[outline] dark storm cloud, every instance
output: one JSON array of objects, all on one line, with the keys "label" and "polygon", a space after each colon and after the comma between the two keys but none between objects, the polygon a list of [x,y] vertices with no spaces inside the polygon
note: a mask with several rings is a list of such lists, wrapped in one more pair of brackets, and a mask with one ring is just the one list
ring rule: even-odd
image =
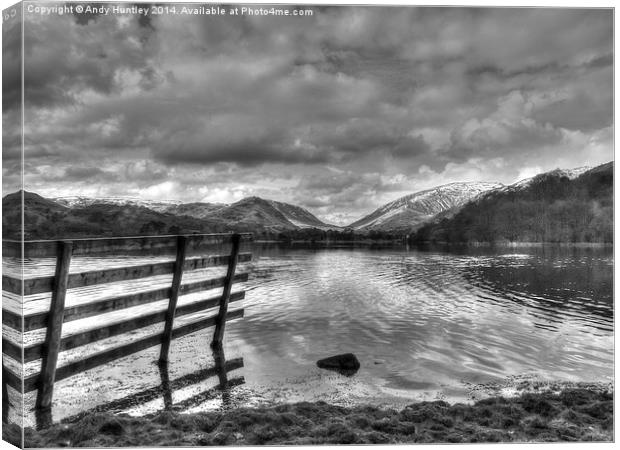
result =
[{"label": "dark storm cloud", "polygon": [[356,158],[368,153],[381,152],[383,156],[412,157],[428,152],[430,148],[422,136],[408,136],[408,128],[384,121],[379,120],[354,118],[344,123],[336,124],[328,124],[323,127],[314,129],[316,138],[312,142],[315,147],[328,149],[333,154],[341,154],[343,159]]},{"label": "dark storm cloud", "polygon": [[239,115],[235,121],[238,126],[232,129],[223,126],[218,117],[214,119],[215,123],[205,123],[201,130],[175,133],[159,141],[153,147],[154,156],[170,164],[185,163],[194,163],[205,164],[223,162],[231,162],[243,166],[254,166],[267,163],[301,164],[338,163],[376,153],[380,153],[381,157],[392,156],[398,158],[407,158],[429,152],[430,148],[422,136],[407,136],[407,130],[399,130],[385,123],[377,123],[365,120],[354,120],[338,125],[320,123],[309,127],[285,128]]},{"label": "dark storm cloud", "polygon": [[[110,183],[95,192],[129,190],[136,195],[170,196],[187,200],[232,201],[243,195],[274,195],[285,201],[292,199],[335,220],[344,220],[409,192],[444,182],[476,180],[511,182],[524,173],[603,162],[612,158],[611,143],[613,76],[613,11],[598,9],[314,7],[315,16],[302,18],[266,17],[149,16],[29,17],[26,22],[26,113],[27,149],[43,167],[58,167],[57,175],[86,181],[89,173]],[[72,174],[70,164],[80,169]]]},{"label": "dark storm cloud", "polygon": [[[552,104],[546,105],[532,115],[533,118],[541,123],[550,123],[558,127],[573,130],[589,131],[611,126],[613,119],[613,98],[610,97],[602,99],[596,99],[597,93],[579,89],[572,93],[570,97],[559,100]],[[610,86],[608,86],[610,91],[614,89]],[[579,114],[574,112],[579,110]]]},{"label": "dark storm cloud", "polygon": [[19,109],[13,109],[8,111],[4,111],[2,123],[2,160],[4,164],[9,160],[17,160],[21,159],[22,142],[21,115]]},{"label": "dark storm cloud", "polygon": [[77,15],[78,25],[73,24],[69,16],[58,16],[51,20],[27,14],[24,27],[25,75],[24,84],[26,105],[38,107],[69,107],[73,104],[79,103],[84,92],[92,91],[108,95],[120,90],[118,75],[124,70],[142,70],[149,77],[149,63],[145,57],[145,50],[149,36],[152,31],[141,27],[122,27],[115,18],[100,16]]},{"label": "dark storm cloud", "polygon": [[115,173],[107,172],[95,167],[70,167],[65,170],[63,176],[70,180],[76,180],[80,181],[104,178],[111,180],[117,179],[118,177]]},{"label": "dark storm cloud", "polygon": [[[611,53],[591,58],[584,62],[571,66],[555,62],[542,66],[526,67],[513,71],[506,71],[496,66],[492,65],[471,68],[467,71],[467,75],[474,78],[487,76],[491,76],[509,85],[511,80],[517,80],[524,77],[536,76],[553,79],[562,92],[559,98],[540,106],[532,113],[532,117],[542,124],[549,123],[557,127],[575,130],[590,130],[610,126],[612,121],[613,96],[609,94],[613,91],[612,79],[609,75],[612,68],[613,58]],[[568,81],[569,76],[574,79]]]},{"label": "dark storm cloud", "polygon": [[154,155],[159,159],[170,164],[190,163],[203,164],[227,162],[235,163],[241,167],[254,166],[266,163],[288,163],[292,164],[303,163],[326,163],[334,158],[327,150],[318,151],[295,149],[283,144],[287,143],[294,144],[288,139],[278,139],[282,136],[275,129],[264,133],[257,129],[254,134],[248,131],[223,135],[216,132],[212,133],[196,134],[189,137],[182,137],[158,143],[154,148]]},{"label": "dark storm cloud", "polygon": [[507,70],[494,64],[489,64],[471,67],[466,72],[468,76],[476,77],[485,74],[490,74],[503,79],[513,78],[522,75],[538,75],[551,74],[563,71],[578,71],[582,69],[608,68],[612,66],[613,62],[613,54],[606,54],[604,55],[596,56],[585,62],[574,65],[570,65],[564,64],[560,61],[552,61],[544,64],[533,66],[526,66],[511,70]]},{"label": "dark storm cloud", "polygon": [[3,21],[2,28],[2,37],[3,41],[2,54],[2,101],[3,113],[8,112],[21,104],[21,55],[22,57],[21,44],[22,28],[21,13],[19,15],[11,19]]}]

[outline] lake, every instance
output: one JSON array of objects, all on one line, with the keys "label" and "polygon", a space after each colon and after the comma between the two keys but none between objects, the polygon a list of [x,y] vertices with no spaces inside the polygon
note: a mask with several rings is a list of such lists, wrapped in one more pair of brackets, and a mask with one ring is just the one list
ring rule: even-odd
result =
[{"label": "lake", "polygon": [[[230,307],[244,306],[246,317],[227,323],[224,353],[227,360],[244,361],[227,375],[238,383],[223,395],[201,394],[217,384],[218,378],[201,379],[195,372],[214,364],[209,344],[212,328],[173,341],[168,375],[171,380],[183,378],[194,381],[178,384],[171,401],[184,411],[193,412],[212,408],[266,403],[322,400],[345,405],[360,403],[399,406],[421,400],[469,401],[481,397],[488,387],[508,394],[517,382],[529,380],[613,383],[613,252],[611,248],[541,247],[461,249],[456,251],[436,249],[346,247],[318,248],[254,244],[254,261],[239,268],[251,272],[245,300]],[[163,408],[161,395],[142,394],[161,386],[161,374],[155,362],[160,350],[156,347],[62,381],[55,386],[54,421],[110,402],[111,410],[140,415]],[[356,354],[362,365],[358,373],[348,377],[316,367],[317,359],[348,351]],[[166,301],[105,316],[108,320],[165,307]],[[101,266],[98,260],[86,259],[72,263],[80,268]],[[25,309],[41,307],[45,298],[26,299]],[[119,341],[110,338],[90,346],[89,352]],[[65,362],[84,354],[84,348],[62,355]],[[42,339],[42,335],[32,331],[24,337],[29,343]],[[52,270],[44,264],[26,270],[26,274]],[[66,333],[93,323],[69,323]],[[164,328],[152,326],[131,335],[136,336]],[[26,365],[26,372],[38,370],[38,361]],[[34,404],[35,393],[26,394],[26,405]],[[130,402],[117,401],[131,396]],[[26,413],[28,424],[34,420]]]}]

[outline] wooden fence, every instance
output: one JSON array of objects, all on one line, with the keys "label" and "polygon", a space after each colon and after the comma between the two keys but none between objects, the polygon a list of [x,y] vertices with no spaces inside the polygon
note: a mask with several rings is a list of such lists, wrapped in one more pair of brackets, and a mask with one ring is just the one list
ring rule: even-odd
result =
[{"label": "wooden fence", "polygon": [[[3,258],[16,258],[20,261],[56,257],[55,275],[23,279],[2,274],[2,290],[22,298],[31,294],[51,293],[51,303],[48,311],[25,314],[18,314],[3,307],[2,321],[4,327],[8,327],[19,333],[45,328],[45,342],[29,345],[19,345],[2,336],[2,352],[22,365],[41,359],[41,370],[37,373],[23,377],[15,373],[3,364],[3,393],[7,394],[7,384],[22,394],[37,390],[36,410],[51,411],[54,383],[79,373],[160,344],[160,363],[167,363],[171,340],[211,326],[215,327],[211,347],[221,347],[226,321],[243,317],[243,309],[228,311],[228,304],[245,298],[245,291],[232,293],[233,283],[247,281],[248,273],[236,274],[237,263],[251,261],[251,253],[240,253],[241,242],[251,240],[251,234],[208,234],[193,235],[90,239],[80,239],[69,241],[3,241]],[[109,283],[115,283],[172,273],[172,282],[170,287],[147,290],[65,307],[66,290]],[[149,303],[168,299],[167,309],[118,321],[77,333],[63,336],[63,323]],[[164,332],[151,335],[92,354],[58,367],[59,353],[164,321]],[[118,255],[150,256],[176,253],[176,260],[90,271],[69,270],[73,256],[92,257]],[[224,277],[182,283],[183,274],[215,266],[228,266]],[[177,307],[178,296],[223,287],[222,294]],[[217,314],[175,327],[174,318],[218,307]],[[214,246],[230,245],[230,252],[223,255],[208,255],[205,250]],[[3,419],[7,419],[8,407],[6,394],[3,398]]]}]

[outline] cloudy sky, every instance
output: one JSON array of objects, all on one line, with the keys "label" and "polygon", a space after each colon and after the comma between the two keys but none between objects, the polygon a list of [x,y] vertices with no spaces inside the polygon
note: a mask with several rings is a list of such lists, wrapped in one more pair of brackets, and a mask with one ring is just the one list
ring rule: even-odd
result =
[{"label": "cloudy sky", "polygon": [[[346,224],[403,195],[453,181],[495,181],[510,183],[546,170],[599,164],[612,160],[613,15],[611,10],[560,9],[361,7],[314,8],[310,17],[148,15],[55,15],[25,14],[25,189],[46,196],[117,196],[229,203],[251,195],[302,205],[327,222]],[[9,32],[4,38],[3,195],[14,190],[20,149],[15,111],[19,109],[19,74],[6,65],[13,43]]]}]

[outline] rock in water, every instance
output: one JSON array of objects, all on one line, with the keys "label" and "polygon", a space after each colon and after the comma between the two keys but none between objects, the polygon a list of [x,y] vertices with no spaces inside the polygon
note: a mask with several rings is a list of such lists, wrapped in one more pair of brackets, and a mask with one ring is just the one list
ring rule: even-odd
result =
[{"label": "rock in water", "polygon": [[351,376],[359,370],[360,364],[356,356],[351,353],[345,353],[347,354],[336,355],[317,361],[317,366],[324,369],[333,370],[347,376]]}]

